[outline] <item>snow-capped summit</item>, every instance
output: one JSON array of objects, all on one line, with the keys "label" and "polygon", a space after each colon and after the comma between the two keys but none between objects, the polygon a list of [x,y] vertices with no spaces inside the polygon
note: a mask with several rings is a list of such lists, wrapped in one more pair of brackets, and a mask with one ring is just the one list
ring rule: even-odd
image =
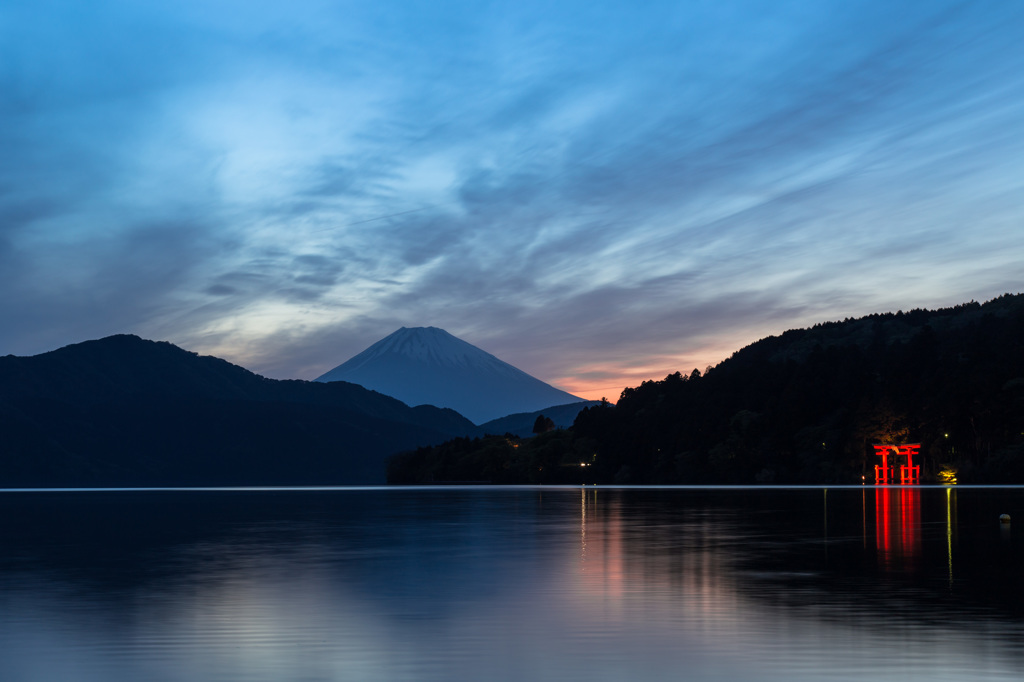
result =
[{"label": "snow-capped summit", "polygon": [[426,404],[452,408],[477,424],[518,412],[530,412],[557,405],[581,402],[582,399],[555,388],[441,329],[433,327],[407,328],[403,327],[342,364],[317,378],[317,382],[348,381],[396,398],[412,406]]}]

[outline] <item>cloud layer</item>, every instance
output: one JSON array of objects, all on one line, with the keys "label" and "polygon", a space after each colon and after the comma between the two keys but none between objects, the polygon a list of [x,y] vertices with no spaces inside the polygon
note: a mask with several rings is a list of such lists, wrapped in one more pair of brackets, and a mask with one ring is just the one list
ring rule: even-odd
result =
[{"label": "cloud layer", "polygon": [[30,354],[109,333],[132,332],[220,355],[274,378],[312,378],[400,326],[437,325],[558,386],[588,397],[615,396],[626,385],[714,363],[758,337],[815,322],[880,311],[949,305],[1023,289],[1024,252],[1024,8],[1018,2],[775,2],[653,3],[641,11],[626,3],[358,3],[182,2],[154,8],[117,0],[88,3],[14,0],[0,12],[0,353]]}]

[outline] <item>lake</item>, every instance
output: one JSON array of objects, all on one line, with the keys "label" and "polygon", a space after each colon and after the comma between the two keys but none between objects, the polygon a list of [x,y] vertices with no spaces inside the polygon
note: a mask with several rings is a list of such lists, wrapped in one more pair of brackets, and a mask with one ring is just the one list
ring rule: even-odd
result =
[{"label": "lake", "polygon": [[[1019,680],[1024,670],[1024,488],[867,488],[443,488],[0,492],[0,679],[7,681],[418,680]],[[998,522],[1006,512],[1017,525]]]}]

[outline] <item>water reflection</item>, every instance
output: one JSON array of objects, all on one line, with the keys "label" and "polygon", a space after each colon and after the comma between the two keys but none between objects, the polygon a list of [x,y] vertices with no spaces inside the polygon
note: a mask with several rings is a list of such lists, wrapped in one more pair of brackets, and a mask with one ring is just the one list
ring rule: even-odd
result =
[{"label": "water reflection", "polygon": [[[976,679],[998,669],[1007,674],[1021,663],[1021,595],[1015,574],[1022,566],[1020,546],[1012,536],[998,537],[988,501],[975,497],[970,524],[971,545],[959,556],[955,541],[961,531],[957,490],[918,490],[787,492],[803,499],[762,507],[747,500],[729,499],[720,506],[690,499],[687,506],[669,496],[661,503],[619,505],[620,516],[596,513],[585,521],[590,549],[596,536],[621,537],[622,575],[602,597],[617,600],[623,591],[632,603],[644,599],[648,624],[661,618],[700,640],[699,649],[774,671],[794,665],[823,677],[853,669],[895,679],[927,669],[937,679]],[[734,644],[731,654],[719,645],[722,641]],[[954,555],[961,567],[954,581]]]},{"label": "water reflection", "polygon": [[[774,493],[793,497],[763,506],[739,493],[716,504],[696,493],[648,493],[639,501],[622,492],[589,490],[579,492],[577,566],[584,590],[577,610],[583,621],[620,622],[636,629],[640,621],[651,631],[675,632],[694,651],[735,664],[760,680],[793,668],[813,678],[879,676],[888,679],[927,675],[936,679],[974,679],[1008,674],[1021,662],[1021,619],[1014,614],[1021,602],[1019,590],[1003,587],[979,603],[978,570],[991,563],[962,558],[972,568],[954,585],[953,565],[958,522],[956,490],[885,489]],[[993,618],[992,607],[1002,603],[1005,619]],[[975,537],[990,536],[989,528],[971,527]],[[1019,546],[1010,560],[1017,570],[1021,567]],[[1014,581],[1011,569],[999,582]]]},{"label": "water reflection", "polygon": [[945,488],[946,504],[946,526],[947,558],[948,578],[949,586],[952,587],[954,579],[953,568],[953,546],[955,531],[957,523],[956,504],[956,490],[950,487]]},{"label": "water reflection", "polygon": [[[613,496],[609,501],[606,509],[600,508],[598,502],[599,489],[581,488],[581,501],[580,536],[581,540],[579,570],[579,577],[586,595],[599,595],[608,602],[622,597],[624,586],[623,547],[621,501]],[[588,519],[591,524],[591,531],[588,538]]]},{"label": "water reflection", "polygon": [[[922,489],[903,487],[878,487],[873,490],[874,507],[870,510],[875,516],[875,533],[874,538],[879,566],[884,570],[913,572],[918,570],[922,551]],[[957,531],[957,488],[947,487],[943,491],[945,510],[944,517],[947,583],[952,587],[954,580],[953,566],[954,546]],[[862,491],[862,529],[865,548],[868,542],[867,519],[869,511],[867,503],[867,492]]]},{"label": "water reflection", "polygon": [[1014,585],[1024,562],[1021,542],[994,523],[999,512],[1016,513],[1024,495],[963,490],[623,490],[589,488],[266,494],[103,498],[0,499],[0,680],[400,680],[843,679],[1006,679],[1024,664],[1024,600]]},{"label": "water reflection", "polygon": [[880,565],[887,570],[915,570],[921,550],[921,539],[920,488],[902,487],[880,487],[875,489],[876,544]]}]

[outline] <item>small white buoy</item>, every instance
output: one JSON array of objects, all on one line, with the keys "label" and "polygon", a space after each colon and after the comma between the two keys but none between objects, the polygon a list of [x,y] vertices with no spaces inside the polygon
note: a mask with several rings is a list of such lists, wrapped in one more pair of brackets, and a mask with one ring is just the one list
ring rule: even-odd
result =
[{"label": "small white buoy", "polygon": [[1006,514],[1001,514],[999,518],[1001,524],[1010,524],[1011,519],[1010,515]]}]

